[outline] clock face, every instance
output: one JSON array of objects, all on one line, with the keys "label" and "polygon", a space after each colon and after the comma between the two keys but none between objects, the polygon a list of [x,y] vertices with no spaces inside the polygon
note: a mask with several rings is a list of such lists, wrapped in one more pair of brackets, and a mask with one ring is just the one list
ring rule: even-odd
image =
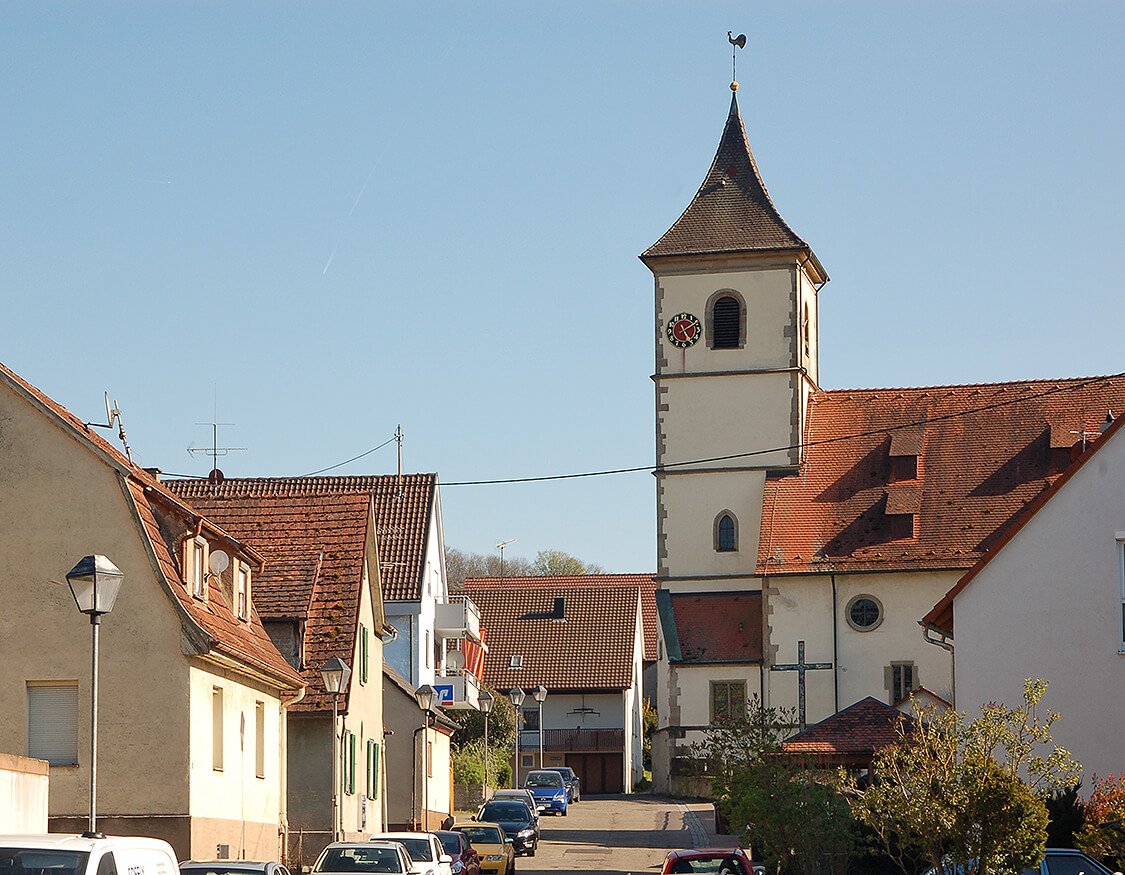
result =
[{"label": "clock face", "polygon": [[681,313],[672,317],[668,322],[666,332],[671,345],[684,349],[691,347],[698,340],[702,332],[702,325],[697,317],[688,313]]}]

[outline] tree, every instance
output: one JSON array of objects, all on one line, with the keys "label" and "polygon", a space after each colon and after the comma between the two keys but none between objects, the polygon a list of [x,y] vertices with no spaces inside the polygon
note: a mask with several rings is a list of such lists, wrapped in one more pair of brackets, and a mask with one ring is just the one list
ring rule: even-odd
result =
[{"label": "tree", "polygon": [[[605,573],[605,569],[594,563],[587,563],[559,550],[543,550],[538,553],[534,563],[520,556],[504,556],[503,577],[546,576],[569,576]],[[490,555],[469,552],[447,547],[445,552],[447,580],[451,591],[463,591],[465,577],[501,577],[501,566],[499,553]]]},{"label": "tree", "polygon": [[1092,794],[1085,806],[1085,823],[1075,836],[1075,843],[1079,849],[1102,862],[1113,871],[1121,871],[1125,861],[1125,772],[1102,779],[1094,777]]},{"label": "tree", "polygon": [[695,754],[706,759],[712,779],[712,794],[717,809],[739,828],[744,842],[761,851],[772,866],[809,875],[821,875],[846,872],[852,855],[855,836],[854,821],[846,800],[839,794],[830,776],[783,752],[781,740],[793,730],[794,716],[791,710],[764,708],[756,697],[747,704],[745,716],[707,730],[706,742],[693,746]]},{"label": "tree", "polygon": [[854,816],[871,829],[882,849],[907,874],[913,870],[912,862],[920,856],[944,875],[978,875],[1017,872],[1042,860],[1046,839],[1047,812],[1044,798],[1050,791],[1077,784],[1081,769],[1065,749],[1053,744],[1051,728],[1060,715],[1049,710],[1041,716],[1036,709],[1047,687],[1046,681],[1027,681],[1023,704],[1013,709],[994,703],[982,707],[982,717],[967,723],[965,714],[950,709],[943,712],[916,706],[914,721],[900,723],[899,741],[875,756],[876,782],[861,793],[853,777],[841,775],[841,788],[851,797]]},{"label": "tree", "polygon": [[509,780],[511,773],[509,757],[513,749],[516,732],[516,711],[507,696],[482,685],[482,690],[486,690],[493,695],[493,707],[488,716],[488,750],[484,744],[484,732],[485,714],[475,709],[444,709],[443,714],[460,725],[451,742],[451,754],[453,761],[455,783],[478,784],[483,782],[485,776],[484,763],[487,756],[489,781],[492,786],[501,786]]}]

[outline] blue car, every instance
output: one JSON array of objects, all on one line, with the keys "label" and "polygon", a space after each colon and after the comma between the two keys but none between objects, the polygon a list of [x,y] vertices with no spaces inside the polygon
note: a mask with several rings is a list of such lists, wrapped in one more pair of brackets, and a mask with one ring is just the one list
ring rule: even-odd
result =
[{"label": "blue car", "polygon": [[524,787],[531,791],[540,810],[556,814],[567,815],[568,803],[568,791],[562,775],[558,771],[544,770],[530,771],[525,779]]}]

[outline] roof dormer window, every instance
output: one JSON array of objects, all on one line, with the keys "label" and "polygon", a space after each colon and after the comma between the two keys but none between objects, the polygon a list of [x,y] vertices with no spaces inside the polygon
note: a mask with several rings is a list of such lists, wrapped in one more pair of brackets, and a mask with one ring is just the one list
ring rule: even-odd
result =
[{"label": "roof dormer window", "polygon": [[187,541],[185,545],[185,563],[186,575],[192,595],[197,599],[206,600],[207,592],[207,575],[208,545],[206,540],[201,537],[196,537]]},{"label": "roof dormer window", "polygon": [[236,596],[236,608],[239,619],[247,622],[250,618],[251,588],[251,568],[245,563],[239,562],[237,567]]}]

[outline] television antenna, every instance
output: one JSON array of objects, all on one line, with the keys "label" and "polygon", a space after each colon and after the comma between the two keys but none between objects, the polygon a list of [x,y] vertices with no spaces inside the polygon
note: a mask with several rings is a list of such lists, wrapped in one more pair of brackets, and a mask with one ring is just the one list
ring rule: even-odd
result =
[{"label": "television antenna", "polygon": [[213,422],[209,423],[196,423],[196,425],[211,425],[213,433],[212,445],[209,447],[187,447],[189,454],[203,453],[212,457],[213,463],[213,470],[210,475],[214,475],[220,473],[217,464],[217,460],[220,456],[224,456],[233,451],[245,451],[249,448],[243,447],[219,447],[217,439],[217,430],[220,425],[225,426],[233,426],[233,423],[224,423]]},{"label": "television antenna", "polygon": [[130,449],[127,443],[127,438],[121,417],[121,412],[115,399],[111,405],[108,392],[105,393],[106,424],[89,422],[83,424],[87,427],[92,427],[112,429],[116,419],[119,431],[118,437],[124,448],[127,459],[132,462]]}]

